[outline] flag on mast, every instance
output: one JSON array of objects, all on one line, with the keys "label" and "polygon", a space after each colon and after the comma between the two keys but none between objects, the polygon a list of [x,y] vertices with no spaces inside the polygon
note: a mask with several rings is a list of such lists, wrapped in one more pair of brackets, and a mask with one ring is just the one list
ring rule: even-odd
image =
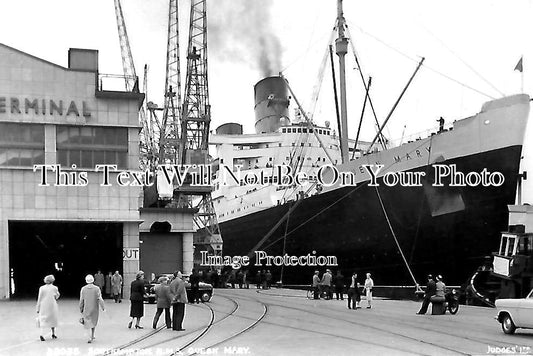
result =
[{"label": "flag on mast", "polygon": [[522,73],[523,73],[523,57],[521,57],[519,61],[517,63],[514,69],[515,71],[517,70]]}]

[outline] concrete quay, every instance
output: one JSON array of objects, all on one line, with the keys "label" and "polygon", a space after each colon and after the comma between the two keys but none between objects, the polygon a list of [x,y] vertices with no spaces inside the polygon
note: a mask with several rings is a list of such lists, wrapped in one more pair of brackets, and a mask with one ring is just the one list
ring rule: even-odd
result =
[{"label": "concrete quay", "polygon": [[485,355],[508,354],[533,355],[533,331],[519,329],[515,335],[505,335],[495,318],[495,309],[461,305],[457,315],[416,315],[420,302],[374,298],[371,309],[367,309],[366,299],[361,301],[362,309],[348,310],[346,301],[308,299],[306,291],[281,289],[259,290],[253,289],[216,289],[211,302],[197,305],[187,304],[184,325],[185,331],[179,332],[167,330],[161,317],[157,331],[151,328],[156,306],[145,304],[145,316],[142,320],[143,329],[128,329],[129,313],[129,300],[118,304],[106,299],[106,312],[101,315],[94,342],[88,345],[84,329],[79,323],[78,301],[74,299],[59,299],[60,323],[56,331],[59,338],[53,341],[48,333],[45,343],[39,340],[39,331],[35,325],[35,300],[0,302],[3,325],[0,335],[0,355],[259,355]]}]

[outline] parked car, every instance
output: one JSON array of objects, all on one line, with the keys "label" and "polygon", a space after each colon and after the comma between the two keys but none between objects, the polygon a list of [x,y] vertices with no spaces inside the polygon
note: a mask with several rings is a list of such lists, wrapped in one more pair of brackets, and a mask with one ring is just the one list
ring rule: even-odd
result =
[{"label": "parked car", "polygon": [[[160,277],[166,277],[171,281],[174,277],[172,273],[164,273],[155,276],[154,280],[149,283],[145,285],[145,296],[144,298],[147,303],[154,304],[156,301],[156,297],[155,293],[154,288],[157,282]],[[213,294],[213,287],[211,284],[200,282],[199,285],[200,299],[201,297],[202,302],[209,302]],[[186,276],[185,285],[188,298],[190,302],[193,298],[192,294],[191,285],[188,281]]]},{"label": "parked car", "polygon": [[532,289],[526,298],[514,299],[499,299],[495,302],[498,312],[496,319],[501,323],[502,329],[505,334],[513,334],[517,328],[533,328],[533,291]]}]

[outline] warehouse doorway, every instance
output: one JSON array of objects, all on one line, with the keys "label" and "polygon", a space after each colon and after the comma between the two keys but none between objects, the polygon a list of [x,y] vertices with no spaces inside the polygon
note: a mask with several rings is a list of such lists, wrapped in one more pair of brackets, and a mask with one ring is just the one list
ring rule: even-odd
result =
[{"label": "warehouse doorway", "polygon": [[122,274],[123,223],[85,222],[72,222],[56,221],[52,222],[32,221],[9,221],[10,291],[10,298],[27,297],[36,298],[39,286],[43,284],[43,277],[51,273],[55,276],[57,285],[62,296],[79,297],[80,288],[85,284],[84,278],[88,274],[94,274],[100,269],[105,276],[110,271],[118,270]]}]

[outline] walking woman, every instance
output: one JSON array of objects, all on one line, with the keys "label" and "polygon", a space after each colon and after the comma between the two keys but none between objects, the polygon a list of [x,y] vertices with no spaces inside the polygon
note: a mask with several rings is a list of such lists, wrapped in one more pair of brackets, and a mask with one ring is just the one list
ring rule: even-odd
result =
[{"label": "walking woman", "polygon": [[136,279],[131,283],[130,302],[131,300],[130,314],[131,320],[128,324],[128,328],[131,328],[134,320],[136,318],[135,328],[139,329],[143,329],[143,327],[139,325],[141,317],[143,317],[144,313],[144,303],[143,305],[144,287],[145,283],[144,278],[144,271],[139,271],[136,276]]},{"label": "walking woman", "polygon": [[121,296],[123,280],[121,274],[120,276],[119,271],[115,271],[115,272],[111,279],[112,288],[112,292],[115,303],[121,303],[120,294]]},{"label": "walking woman", "polygon": [[58,308],[57,299],[59,298],[60,294],[57,287],[53,285],[55,279],[53,275],[47,275],[44,279],[44,285],[39,288],[36,310],[38,315],[38,323],[40,330],[40,340],[45,341],[43,336],[45,328],[51,328],[51,335],[52,339],[57,339],[55,332],[58,322]]},{"label": "walking woman", "polygon": [[83,287],[80,292],[80,299],[79,306],[82,317],[80,321],[88,333],[88,343],[92,343],[95,338],[95,329],[97,325],[99,316],[99,306],[105,312],[105,307],[100,288],[94,284],[94,277],[89,274],[85,278],[87,285]]}]

